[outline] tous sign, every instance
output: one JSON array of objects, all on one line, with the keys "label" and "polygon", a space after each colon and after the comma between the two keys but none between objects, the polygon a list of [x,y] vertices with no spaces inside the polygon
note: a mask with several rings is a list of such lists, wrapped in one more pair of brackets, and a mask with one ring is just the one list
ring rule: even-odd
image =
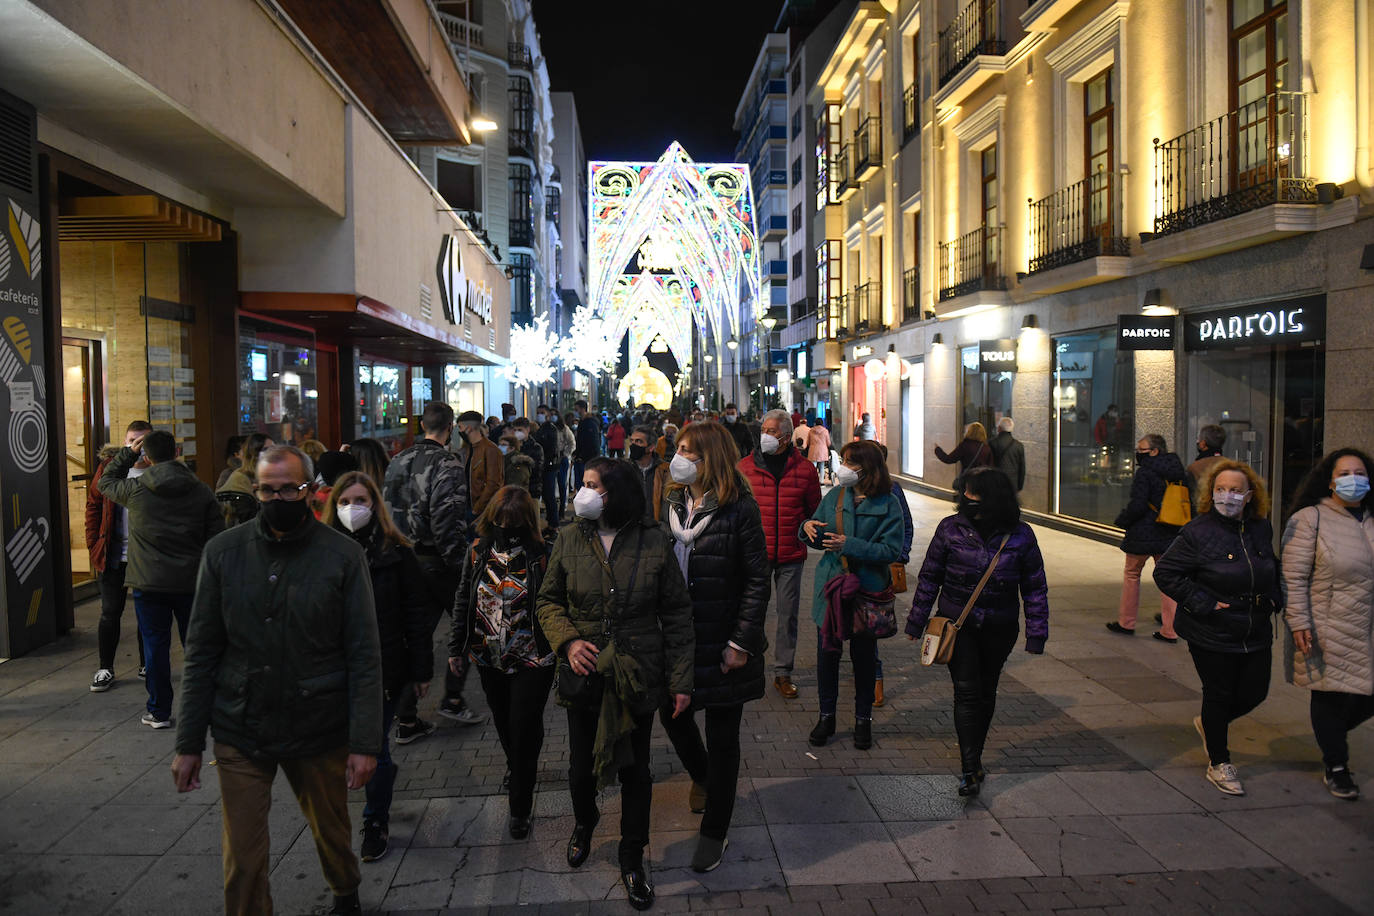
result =
[{"label": "tous sign", "polygon": [[1249,346],[1283,344],[1320,340],[1324,336],[1325,313],[1325,295],[1317,295],[1297,299],[1186,316],[1186,350],[1233,349]]}]

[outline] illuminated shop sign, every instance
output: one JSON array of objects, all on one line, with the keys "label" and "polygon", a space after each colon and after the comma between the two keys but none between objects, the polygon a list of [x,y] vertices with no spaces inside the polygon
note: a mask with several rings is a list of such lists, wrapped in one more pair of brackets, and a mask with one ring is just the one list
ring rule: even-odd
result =
[{"label": "illuminated shop sign", "polygon": [[484,324],[491,324],[493,299],[491,288],[486,282],[468,274],[463,261],[459,239],[451,234],[445,234],[436,268],[442,308],[445,317],[450,324],[460,324],[463,311],[471,313]]},{"label": "illuminated shop sign", "polygon": [[1189,351],[1240,348],[1259,346],[1292,344],[1322,340],[1325,330],[1325,294],[1300,298],[1189,315],[1185,315],[1185,349]]},{"label": "illuminated shop sign", "polygon": [[1131,351],[1155,350],[1168,351],[1174,348],[1176,322],[1175,316],[1120,315],[1118,319],[1117,349]]},{"label": "illuminated shop sign", "polygon": [[979,371],[986,373],[1017,372],[1017,343],[1015,339],[1008,339],[981,340],[979,346]]}]

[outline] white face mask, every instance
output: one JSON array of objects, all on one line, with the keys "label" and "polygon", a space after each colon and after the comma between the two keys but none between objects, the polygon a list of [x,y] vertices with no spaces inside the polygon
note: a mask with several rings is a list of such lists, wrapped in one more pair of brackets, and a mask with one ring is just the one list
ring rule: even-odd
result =
[{"label": "white face mask", "polygon": [[340,521],[345,528],[351,532],[356,532],[367,526],[373,515],[371,507],[361,504],[337,505],[337,513]]},{"label": "white face mask", "polygon": [[1226,517],[1234,519],[1241,516],[1249,493],[1235,493],[1227,491],[1214,491],[1213,498],[1213,504],[1219,513]]},{"label": "white face mask", "polygon": [[510,452],[510,446],[504,443],[497,445],[502,455],[508,455]]},{"label": "white face mask", "polygon": [[695,481],[698,475],[698,467],[697,463],[689,460],[680,454],[675,454],[670,463],[670,475],[675,482],[684,485],[689,485]]},{"label": "white face mask", "polygon": [[760,437],[760,450],[766,454],[775,454],[781,443],[780,439],[770,434],[762,433]]},{"label": "white face mask", "polygon": [[584,486],[578,490],[573,499],[574,512],[578,517],[590,520],[596,520],[600,518],[604,510],[604,500],[601,494],[591,488]]},{"label": "white face mask", "polygon": [[834,473],[836,484],[842,487],[851,487],[856,485],[859,481],[859,474],[852,469],[842,464],[838,464],[834,469]]},{"label": "white face mask", "polygon": [[543,413],[537,413],[536,418],[538,423],[543,423],[547,421],[547,415]]},{"label": "white face mask", "polygon": [[517,441],[523,441],[527,438],[527,433],[522,430],[515,430],[513,434]]},{"label": "white face mask", "polygon": [[738,415],[731,413],[726,413],[725,418],[726,422],[731,423],[735,423]]}]

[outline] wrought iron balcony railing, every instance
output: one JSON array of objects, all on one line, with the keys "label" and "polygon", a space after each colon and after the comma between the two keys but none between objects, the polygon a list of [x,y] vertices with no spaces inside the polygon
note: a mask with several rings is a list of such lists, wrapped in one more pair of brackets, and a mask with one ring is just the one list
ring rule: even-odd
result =
[{"label": "wrought iron balcony railing", "polygon": [[512,155],[528,158],[534,158],[535,145],[534,138],[534,130],[512,127],[508,132],[508,153]]},{"label": "wrought iron balcony railing", "polygon": [[852,149],[853,161],[852,175],[854,181],[859,182],[866,180],[882,166],[881,117],[875,114],[868,117],[861,123],[854,133]]},{"label": "wrought iron balcony railing", "polygon": [[1006,53],[1006,45],[1001,32],[1000,0],[974,0],[963,8],[947,28],[939,34],[940,87],[945,86],[979,55],[1001,55]]},{"label": "wrought iron balcony railing", "polygon": [[854,179],[852,170],[851,151],[849,144],[843,144],[830,162],[831,174],[831,180],[835,185],[837,198],[842,201],[857,189],[857,184]]},{"label": "wrought iron balcony railing", "polygon": [[1155,187],[1157,208],[1153,231],[1160,236],[1192,228],[1276,203],[1317,203],[1316,179],[1308,174],[1308,138],[1305,94],[1295,91],[1277,91],[1162,143],[1155,138]]},{"label": "wrought iron balcony railing", "polygon": [[916,96],[916,84],[907,87],[902,97],[903,123],[903,144],[911,139],[919,132],[918,107]]},{"label": "wrought iron balcony railing", "polygon": [[535,234],[533,218],[528,215],[522,216],[512,216],[508,225],[509,243],[512,247],[529,248],[533,246]]},{"label": "wrought iron balcony railing", "polygon": [[1115,172],[1102,171],[1030,204],[1031,253],[1028,271],[1032,274],[1101,256],[1130,256],[1129,240],[1122,235],[1121,197]]},{"label": "wrought iron balcony railing", "polygon": [[546,193],[545,214],[547,221],[556,223],[559,221],[561,213],[561,189],[554,187],[550,187]]},{"label": "wrought iron balcony railing", "polygon": [[903,307],[902,318],[903,322],[919,319],[921,313],[919,297],[919,269],[914,267],[903,271]]},{"label": "wrought iron balcony railing", "polygon": [[817,311],[816,338],[822,340],[834,340],[847,335],[844,324],[848,310],[848,296],[842,293],[831,297],[828,302],[822,302]]},{"label": "wrought iron balcony railing", "polygon": [[517,42],[508,42],[507,61],[510,67],[529,71],[533,70],[533,64],[531,50],[527,45]]},{"label": "wrought iron balcony railing", "polygon": [[844,325],[853,334],[863,334],[880,329],[882,325],[882,308],[881,281],[873,280],[855,287],[848,303],[850,314]]},{"label": "wrought iron balcony railing", "polygon": [[957,239],[939,245],[940,287],[939,297],[942,301],[982,290],[1005,290],[1008,284],[1003,273],[1000,228],[981,226]]}]

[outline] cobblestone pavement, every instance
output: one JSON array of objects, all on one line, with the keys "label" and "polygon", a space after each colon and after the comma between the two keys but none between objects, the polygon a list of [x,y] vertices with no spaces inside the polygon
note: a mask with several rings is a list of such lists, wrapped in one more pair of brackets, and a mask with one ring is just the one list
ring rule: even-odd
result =
[{"label": "cobblestone pavement", "polygon": [[[958,768],[947,673],[918,666],[914,645],[900,638],[882,643],[888,704],[875,712],[874,748],[854,751],[843,679],[839,733],[827,748],[810,748],[805,737],[815,719],[814,631],[804,608],[796,676],[802,696],[787,702],[771,691],[744,714],[740,796],[724,863],[707,876],[689,870],[697,820],[687,811],[687,779],[660,730],[654,740],[655,797],[650,858],[661,911],[833,914],[1008,913],[1374,913],[1374,806],[1336,801],[1325,792],[1307,718],[1307,693],[1284,684],[1277,665],[1269,700],[1232,729],[1233,754],[1249,794],[1223,797],[1202,778],[1206,761],[1191,723],[1201,697],[1186,647],[1149,640],[1147,626],[1132,640],[1105,631],[1118,597],[1121,554],[1114,547],[1039,528],[1051,586],[1051,636],[1044,657],[1015,652],[1007,668],[985,760],[990,774],[982,797],[969,803],[953,793]],[[95,666],[95,605],[85,605],[73,635],[29,656],[0,665],[0,913],[213,913],[220,905],[218,786],[211,765],[201,791],[178,797],[167,774],[172,735],[139,726],[145,692],[134,674],[132,611],[127,615],[115,690],[99,695],[86,690]],[[533,835],[521,843],[505,837],[504,762],[491,724],[463,729],[441,718],[435,736],[396,750],[401,769],[392,819],[392,854],[363,868],[365,906],[388,912],[630,912],[616,881],[614,826],[619,798],[608,792],[592,858],[576,872],[567,868],[562,851],[572,824],[565,779],[567,747],[561,711],[550,703]],[[279,913],[309,913],[328,899],[311,838],[282,779],[277,781],[272,835],[274,893]],[[911,574],[947,504],[910,494],[917,530]],[[1352,733],[1352,766],[1358,775],[1374,763],[1374,727]],[[474,678],[468,700],[485,709]],[[1147,584],[1142,620],[1157,594]]]}]

